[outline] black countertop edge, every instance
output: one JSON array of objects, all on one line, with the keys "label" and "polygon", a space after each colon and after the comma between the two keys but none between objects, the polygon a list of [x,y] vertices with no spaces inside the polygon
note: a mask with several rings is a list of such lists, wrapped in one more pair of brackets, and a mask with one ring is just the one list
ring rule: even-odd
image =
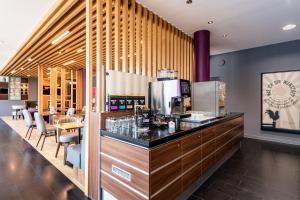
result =
[{"label": "black countertop edge", "polygon": [[133,145],[138,146],[145,148],[153,148],[159,145],[164,144],[171,141],[187,135],[211,126],[227,121],[237,118],[244,115],[244,113],[238,113],[234,112],[236,113],[230,113],[228,114],[224,117],[217,119],[212,120],[203,124],[199,123],[199,126],[191,128],[187,130],[176,131],[176,132],[172,134],[162,138],[156,139],[158,140],[151,141],[140,139],[134,138],[132,137],[119,134],[110,132],[104,129],[101,130],[101,136],[107,136],[111,138],[123,141]]}]

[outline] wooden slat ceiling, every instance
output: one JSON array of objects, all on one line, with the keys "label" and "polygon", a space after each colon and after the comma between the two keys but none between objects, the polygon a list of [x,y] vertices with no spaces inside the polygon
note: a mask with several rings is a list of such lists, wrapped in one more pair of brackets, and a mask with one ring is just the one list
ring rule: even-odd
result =
[{"label": "wooden slat ceiling", "polygon": [[[5,66],[1,72],[1,75],[27,77],[37,77],[37,68],[38,64],[44,65],[45,75],[49,74],[49,68],[54,67],[64,67],[68,69],[78,70],[84,68],[85,64],[85,0],[59,0],[56,5],[56,6],[29,38]],[[93,5],[93,48],[94,60],[95,62],[96,36],[96,3],[94,0]],[[115,22],[114,1],[112,1],[112,51],[114,52],[115,42]],[[103,46],[102,53],[104,58],[103,63],[105,63],[105,48],[106,44],[105,39],[106,36],[105,31],[105,11],[105,0],[103,6]],[[124,17],[121,7],[120,12],[120,38],[119,49],[122,53],[122,36],[124,31],[122,27],[122,22]],[[68,35],[57,43],[53,45],[51,42],[66,31],[71,31]],[[70,61],[75,61],[74,63],[66,66],[62,65]],[[112,54],[112,60],[114,60],[114,53]],[[81,52],[77,51],[81,48]],[[128,24],[130,23],[128,19]]]}]

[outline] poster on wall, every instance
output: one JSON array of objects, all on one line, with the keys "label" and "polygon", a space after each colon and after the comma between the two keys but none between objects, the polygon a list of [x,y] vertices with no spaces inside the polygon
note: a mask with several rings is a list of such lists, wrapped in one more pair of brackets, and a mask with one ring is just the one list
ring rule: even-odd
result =
[{"label": "poster on wall", "polygon": [[261,76],[262,89],[261,98],[262,106],[261,121],[261,129],[263,130],[284,132],[291,133],[296,133],[300,134],[300,70],[298,71],[288,71],[282,72],[262,73]]}]

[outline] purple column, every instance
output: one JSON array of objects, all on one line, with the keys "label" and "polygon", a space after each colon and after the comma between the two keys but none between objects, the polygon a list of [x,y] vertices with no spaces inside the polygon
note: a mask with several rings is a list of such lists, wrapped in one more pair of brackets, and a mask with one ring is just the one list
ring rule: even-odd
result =
[{"label": "purple column", "polygon": [[195,69],[194,67],[195,72],[195,76],[194,78],[195,82],[209,81],[210,79],[210,32],[207,30],[201,30],[194,33],[194,43],[195,63]]}]

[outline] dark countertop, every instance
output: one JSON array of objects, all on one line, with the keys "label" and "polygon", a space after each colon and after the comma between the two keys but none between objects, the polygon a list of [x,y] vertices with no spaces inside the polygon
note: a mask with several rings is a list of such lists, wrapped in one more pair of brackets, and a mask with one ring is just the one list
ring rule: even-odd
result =
[{"label": "dark countertop", "polygon": [[169,132],[168,128],[151,128],[149,132],[145,133],[136,133],[132,131],[126,130],[128,131],[122,131],[115,133],[105,130],[101,130],[101,136],[106,136],[126,142],[139,146],[146,148],[151,148],[156,146],[170,141],[181,137],[194,132],[211,126],[219,123],[233,119],[239,117],[243,115],[243,113],[228,113],[225,117],[214,119],[204,122],[199,123],[181,122],[181,126],[179,131],[172,132],[174,133]]}]

